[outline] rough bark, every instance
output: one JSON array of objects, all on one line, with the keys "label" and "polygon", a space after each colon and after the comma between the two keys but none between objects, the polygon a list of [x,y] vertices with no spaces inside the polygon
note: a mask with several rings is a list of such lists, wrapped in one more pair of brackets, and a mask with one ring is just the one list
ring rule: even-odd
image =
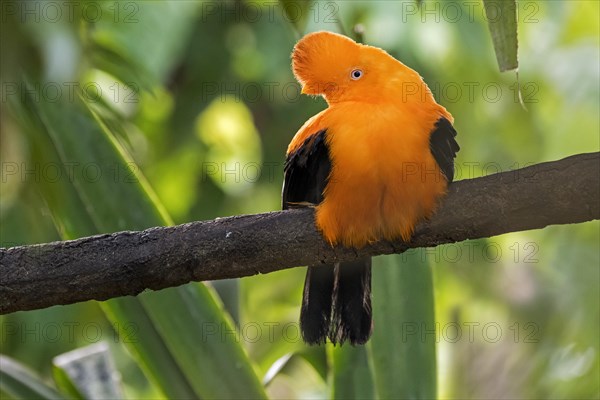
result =
[{"label": "rough bark", "polygon": [[402,252],[409,248],[437,246],[441,244],[494,236],[504,233],[542,228],[548,225],[578,223],[598,219],[600,215],[600,152],[573,156],[559,161],[544,163],[522,169],[454,183],[434,217],[418,226],[411,242],[379,242],[359,250],[331,247],[322,240],[313,223],[313,210],[303,209],[231,217],[170,227],[158,227],[139,232],[120,232],[61,242],[0,249],[0,313],[35,309],[93,299],[102,300],[125,295],[135,295],[146,289],[156,290],[189,282],[241,277],[299,266],[354,259],[360,257]]}]

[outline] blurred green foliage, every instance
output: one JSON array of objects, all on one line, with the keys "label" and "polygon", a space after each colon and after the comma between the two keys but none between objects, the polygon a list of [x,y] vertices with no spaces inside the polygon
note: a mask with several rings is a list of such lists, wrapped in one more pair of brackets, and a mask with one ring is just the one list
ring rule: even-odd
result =
[{"label": "blurred green foliage", "polygon": [[[94,233],[197,220],[279,209],[284,154],[288,141],[307,118],[326,107],[322,100],[300,96],[289,67],[289,55],[296,40],[305,32],[323,29],[349,33],[361,23],[366,43],[379,46],[421,73],[439,101],[455,116],[461,149],[457,161],[457,179],[465,179],[599,149],[600,65],[600,5],[596,0],[518,2],[520,83],[513,73],[499,74],[483,3],[454,1],[405,1],[273,2],[268,1],[182,2],[153,1],[85,2],[6,1],[1,3],[0,202],[0,247],[37,243]],[[140,360],[139,347],[147,344],[147,355],[173,357],[173,377],[201,371],[203,376],[184,377],[177,391],[203,397],[231,397],[267,376],[265,389],[270,398],[367,398],[399,385],[401,391],[410,385],[406,374],[433,370],[412,353],[416,347],[437,356],[437,395],[442,398],[592,398],[600,397],[600,272],[598,222],[514,234],[422,250],[377,261],[374,270],[375,334],[369,346],[358,348],[307,348],[300,341],[297,323],[304,271],[296,269],[215,284],[191,284],[167,293],[144,293],[137,303],[120,303],[151,314],[147,323],[127,324],[96,301],[0,316],[0,352],[30,367],[47,383],[51,382],[53,356],[102,340],[108,342],[128,398],[172,397]],[[435,323],[429,315],[431,299],[429,286],[391,283],[428,275],[433,274]],[[210,367],[231,385],[217,385],[206,376]],[[241,389],[230,380],[242,373],[248,381]],[[408,361],[415,367],[410,372],[390,368]],[[57,217],[57,208],[70,217]],[[527,110],[519,103],[519,90]]]}]

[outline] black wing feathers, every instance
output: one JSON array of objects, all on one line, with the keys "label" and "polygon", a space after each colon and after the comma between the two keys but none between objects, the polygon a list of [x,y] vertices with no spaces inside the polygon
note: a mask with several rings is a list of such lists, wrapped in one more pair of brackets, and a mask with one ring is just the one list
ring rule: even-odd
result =
[{"label": "black wing feathers", "polygon": [[454,173],[454,159],[460,148],[455,139],[457,133],[450,121],[442,117],[436,122],[435,127],[430,136],[430,150],[439,167],[449,183],[453,181]]},{"label": "black wing feathers", "polygon": [[289,203],[302,202],[307,202],[317,205],[323,200],[323,191],[326,187],[331,168],[331,163],[328,148],[325,142],[326,136],[326,130],[322,130],[308,137],[301,146],[287,157],[284,168],[284,182],[282,194],[282,209],[289,209]]},{"label": "black wing feathers", "polygon": [[[371,299],[371,261],[370,257],[352,262],[314,266],[308,266],[304,287],[300,318],[300,327],[304,341],[309,344],[321,344],[326,342],[327,337],[334,343],[343,343],[348,340],[352,344],[364,344],[370,336],[372,328]],[[323,201],[323,192],[327,184],[331,168],[331,162],[326,141],[326,129],[310,136],[296,151],[288,155],[284,168],[283,209],[287,209],[297,203],[307,202],[317,205]]]},{"label": "black wing feathers", "polygon": [[[298,149],[288,155],[284,167],[284,183],[282,193],[282,209],[288,209],[298,203],[308,202],[316,205],[323,201],[323,192],[326,187],[331,168],[328,148],[326,142],[326,130],[322,130],[307,138]],[[332,295],[334,287],[335,278],[333,265],[308,266],[304,287],[300,318],[300,324],[303,338],[306,343],[313,344],[321,344],[325,342],[330,330],[333,299]]]}]

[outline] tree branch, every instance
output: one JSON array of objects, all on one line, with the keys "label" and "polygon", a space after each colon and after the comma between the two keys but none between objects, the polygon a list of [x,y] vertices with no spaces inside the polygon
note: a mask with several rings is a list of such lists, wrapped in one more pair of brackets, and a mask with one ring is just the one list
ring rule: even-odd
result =
[{"label": "tree branch", "polygon": [[354,259],[358,257],[404,252],[407,248],[426,247],[524,230],[537,229],[554,224],[578,223],[600,218],[600,152],[577,155],[558,161],[539,164],[522,169],[454,183],[435,216],[428,222],[419,225],[410,244],[379,242],[356,251],[339,247],[332,248],[324,242],[313,224],[313,210],[305,209],[221,218],[211,221],[195,222],[172,227],[158,227],[139,232],[120,232],[61,242],[0,249],[0,313],[28,310],[94,299],[101,300],[127,295],[135,295],[146,289],[156,290],[189,282],[248,276],[299,266]]}]

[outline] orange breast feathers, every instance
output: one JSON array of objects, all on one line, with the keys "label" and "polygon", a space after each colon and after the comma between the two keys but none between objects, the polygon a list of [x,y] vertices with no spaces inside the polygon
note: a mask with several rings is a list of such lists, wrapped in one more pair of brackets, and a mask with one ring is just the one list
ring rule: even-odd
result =
[{"label": "orange breast feathers", "polygon": [[[320,203],[316,205],[316,225],[328,242],[358,248],[368,243],[383,239],[392,240],[398,239],[409,240],[416,224],[433,213],[440,198],[446,192],[448,183],[452,178],[439,160],[446,154],[452,163],[458,147],[453,140],[452,116],[441,106],[436,103],[426,85],[418,74],[380,49],[359,44],[343,36],[326,32],[319,32],[305,36],[296,46],[292,55],[294,73],[303,87],[303,93],[323,95],[328,103],[328,108],[307,121],[288,146],[288,157],[310,142],[307,138],[324,131],[325,143],[330,164],[330,170]],[[432,133],[442,125],[452,132],[443,134],[443,143],[450,145],[451,153],[442,148],[442,156],[432,148]]]}]

